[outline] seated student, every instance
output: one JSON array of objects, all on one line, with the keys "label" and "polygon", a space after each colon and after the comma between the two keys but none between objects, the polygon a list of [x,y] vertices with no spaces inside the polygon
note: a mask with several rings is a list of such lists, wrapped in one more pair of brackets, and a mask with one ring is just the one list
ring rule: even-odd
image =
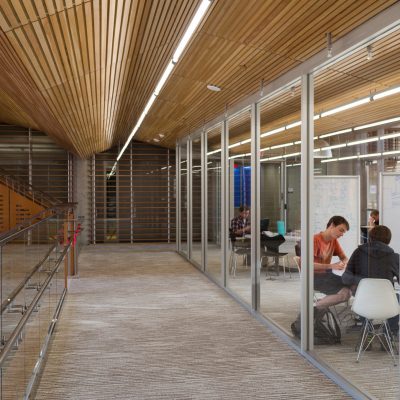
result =
[{"label": "seated student", "polygon": [[[339,243],[338,239],[344,235],[349,229],[349,225],[346,219],[340,216],[334,216],[330,218],[324,231],[314,235],[314,288],[319,291],[327,295],[323,298],[318,300],[315,306],[319,309],[328,307],[346,301],[351,297],[351,290],[343,284],[341,277],[333,273],[332,270],[341,270],[345,269],[348,260]],[[333,256],[338,256],[340,261],[331,264],[331,261]]]},{"label": "seated student", "polygon": [[374,227],[379,225],[379,211],[375,209],[373,209],[372,211],[371,209],[370,215],[368,221],[368,225],[369,229],[372,229]]},{"label": "seated student", "polygon": [[251,230],[250,221],[249,215],[250,217],[250,211],[248,207],[244,205],[242,205],[239,209],[239,215],[231,220],[231,229],[234,235],[240,237],[240,236],[244,236],[246,234],[250,234]]},{"label": "seated student", "polygon": [[[360,245],[353,253],[348,262],[346,270],[342,277],[343,283],[351,288],[354,293],[361,279],[366,278],[373,278],[388,279],[393,283],[395,276],[399,280],[399,254],[395,253],[393,249],[388,246],[391,239],[391,232],[389,228],[383,225],[377,225],[370,230],[368,243]],[[393,334],[397,335],[399,330],[399,316],[389,319],[389,325]]]}]

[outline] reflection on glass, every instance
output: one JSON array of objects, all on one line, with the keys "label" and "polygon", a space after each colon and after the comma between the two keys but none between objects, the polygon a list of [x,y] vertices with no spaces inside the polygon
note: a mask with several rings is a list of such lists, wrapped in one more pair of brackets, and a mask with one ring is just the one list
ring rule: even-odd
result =
[{"label": "reflection on glass", "polygon": [[192,253],[191,255],[193,260],[201,267],[201,236],[202,232],[201,217],[201,170],[202,172],[201,163],[201,137],[193,139],[192,144]]},{"label": "reflection on glass", "polygon": [[208,273],[215,279],[221,282],[222,278],[221,265],[221,124],[207,132],[207,228],[207,262],[205,268]]},{"label": "reflection on glass", "polygon": [[[400,180],[397,164],[400,151],[399,140],[399,122],[392,119],[398,117],[400,106],[400,94],[393,92],[387,94],[387,88],[399,86],[398,66],[393,69],[391,56],[400,51],[399,30],[373,42],[374,50],[380,56],[367,60],[364,56],[365,47],[319,72],[315,77],[315,113],[322,116],[315,121],[315,141],[322,150],[330,149],[330,156],[314,159],[315,183],[320,189],[314,193],[315,216],[324,216],[324,224],[321,217],[315,231],[321,238],[321,246],[314,246],[315,262],[314,298],[316,307],[314,314],[315,330],[314,334],[315,350],[324,361],[352,382],[376,398],[398,399],[400,395],[400,384],[395,361],[399,362],[398,349],[398,301],[395,292],[398,288],[400,233],[398,221],[400,214],[400,202],[396,201],[397,184]],[[326,329],[323,335],[320,326],[332,327],[338,324],[341,344],[333,347],[332,335]],[[327,214],[341,216],[349,222],[349,229],[338,220],[329,226]],[[340,106],[360,99],[368,100],[355,103],[353,108],[340,109]],[[367,87],[363,80],[352,79],[362,73],[372,83]],[[373,316],[371,304],[376,308]],[[338,81],[345,91],[337,86]]]},{"label": "reflection on glass", "polygon": [[287,334],[300,338],[300,265],[296,248],[300,240],[301,216],[300,189],[300,165],[301,161],[300,152],[300,125],[295,122],[300,120],[301,95],[300,81],[296,81],[292,85],[290,90],[285,90],[273,97],[265,100],[260,104],[261,135],[260,144],[260,214],[261,220],[260,227],[261,231],[260,242],[261,247],[260,276],[260,311],[283,329]]},{"label": "reflection on glass", "polygon": [[181,181],[180,189],[181,191],[181,208],[180,206],[181,224],[180,228],[181,230],[181,251],[186,254],[188,253],[187,244],[187,192],[188,188],[187,183],[188,172],[187,153],[187,143],[183,143],[180,147],[181,157],[180,161]]},{"label": "reflection on glass", "polygon": [[229,157],[228,167],[229,187],[228,198],[229,220],[229,234],[230,244],[227,271],[227,285],[246,302],[251,304],[251,268],[250,263],[251,247],[250,224],[251,188],[251,138],[250,125],[251,123],[249,109],[229,119]]}]

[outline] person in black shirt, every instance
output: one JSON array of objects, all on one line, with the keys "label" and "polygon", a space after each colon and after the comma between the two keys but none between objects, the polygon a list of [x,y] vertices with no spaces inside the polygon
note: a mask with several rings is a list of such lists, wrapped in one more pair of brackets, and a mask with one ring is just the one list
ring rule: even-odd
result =
[{"label": "person in black shirt", "polygon": [[[389,245],[391,238],[391,232],[389,228],[383,225],[377,225],[370,230],[369,235],[368,242],[359,246],[353,253],[348,261],[346,269],[342,277],[342,281],[347,286],[354,292],[362,278],[370,278],[389,279],[394,285],[394,277],[399,283],[399,256]],[[399,330],[399,316],[387,320],[393,334],[397,335]]]}]

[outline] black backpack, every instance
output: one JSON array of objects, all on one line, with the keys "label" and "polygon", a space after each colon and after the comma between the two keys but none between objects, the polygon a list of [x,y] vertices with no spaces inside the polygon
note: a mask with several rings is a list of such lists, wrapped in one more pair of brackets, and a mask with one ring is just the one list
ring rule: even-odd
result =
[{"label": "black backpack", "polygon": [[[333,344],[341,344],[341,334],[340,327],[334,314],[328,309],[316,309],[314,306],[314,345]],[[295,337],[300,338],[301,332],[301,315],[299,314],[295,321],[291,325],[291,330]]]}]

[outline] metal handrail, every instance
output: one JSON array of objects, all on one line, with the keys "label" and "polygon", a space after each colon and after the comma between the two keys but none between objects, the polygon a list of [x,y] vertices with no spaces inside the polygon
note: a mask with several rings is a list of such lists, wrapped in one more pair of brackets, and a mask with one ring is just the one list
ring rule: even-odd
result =
[{"label": "metal handrail", "polygon": [[41,298],[43,294],[53,277],[70,248],[71,244],[68,244],[64,249],[56,265],[43,284],[35,297],[23,316],[5,345],[0,354],[0,368],[2,368],[4,363],[13,347],[14,343],[16,342],[25,326],[30,316]]},{"label": "metal handrail", "polygon": [[[20,235],[28,231],[33,229],[37,226],[55,216],[59,215],[61,212],[63,210],[74,207],[77,203],[64,203],[41,211],[28,219],[27,219],[10,230],[1,234],[0,237],[0,247],[4,245],[8,242],[14,239]],[[54,213],[38,221],[33,222],[45,214],[50,212]]]},{"label": "metal handrail", "polygon": [[54,243],[54,244],[49,250],[44,257],[30,272],[25,278],[13,291],[2,303],[1,306],[1,315],[17,296],[31,278],[36,272],[44,263],[50,255],[52,251],[56,248],[57,244],[58,243]]}]

